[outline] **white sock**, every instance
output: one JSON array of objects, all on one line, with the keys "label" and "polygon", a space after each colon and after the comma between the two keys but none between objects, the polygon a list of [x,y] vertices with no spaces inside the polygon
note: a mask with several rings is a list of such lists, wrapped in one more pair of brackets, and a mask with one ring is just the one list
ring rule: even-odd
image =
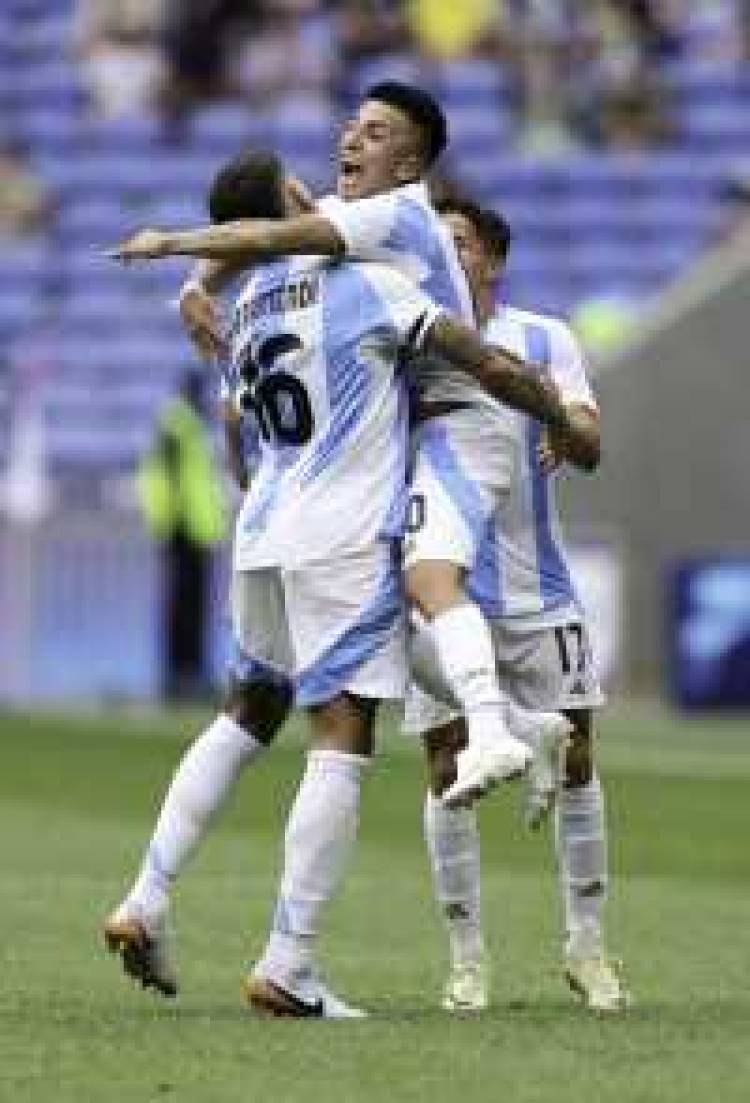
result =
[{"label": "white sock", "polygon": [[369,758],[333,750],[316,750],[309,753],[306,770],[289,816],[285,835],[284,868],[270,936],[263,956],[256,967],[259,974],[270,978],[293,990],[299,978],[309,972],[313,962],[313,952],[322,908],[334,895],[346,871],[358,831],[361,777]]},{"label": "white sock", "polygon": [[476,812],[472,809],[449,809],[429,791],[424,803],[424,832],[432,870],[434,891],[444,917],[449,937],[451,959],[452,965],[461,965],[480,961],[483,953],[480,900],[480,842]]},{"label": "white sock", "polygon": [[557,850],[568,952],[574,955],[587,956],[601,950],[602,928],[602,915],[607,893],[607,854],[603,796],[599,778],[595,775],[588,784],[579,787],[565,788],[560,793],[555,818]]},{"label": "white sock", "polygon": [[438,615],[430,623],[429,628],[444,678],[465,717],[469,741],[508,737],[505,719],[505,703],[507,699],[501,692],[497,680],[494,651],[490,631],[477,606],[467,601]]},{"label": "white sock", "polygon": [[189,748],[177,768],[162,805],[154,832],[135,883],[126,900],[126,906],[133,905],[146,920],[156,924],[162,919],[168,907],[170,887],[205,832],[212,817],[224,802],[244,766],[266,748],[227,714],[220,714]]}]

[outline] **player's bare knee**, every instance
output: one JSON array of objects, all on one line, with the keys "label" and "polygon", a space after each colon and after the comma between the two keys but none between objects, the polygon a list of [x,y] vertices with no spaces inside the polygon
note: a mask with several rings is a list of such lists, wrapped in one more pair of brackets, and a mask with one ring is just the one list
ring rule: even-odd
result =
[{"label": "player's bare knee", "polygon": [[283,726],[292,705],[292,688],[276,682],[245,682],[237,680],[232,682],[227,692],[224,703],[224,710],[239,725],[254,736],[258,741],[267,745],[271,743],[279,729]]},{"label": "player's bare knee", "polygon": [[331,700],[309,708],[309,714],[312,727],[312,745],[318,749],[336,750],[345,753],[368,757],[372,754],[374,739],[374,725],[379,702],[373,699],[362,697],[343,692]]},{"label": "player's bare knee", "polygon": [[407,599],[428,621],[465,599],[462,582],[463,569],[449,561],[421,561],[405,571],[405,587]]},{"label": "player's bare knee", "polygon": [[565,756],[565,785],[569,788],[576,788],[588,784],[593,778],[593,734],[590,711],[574,711],[566,714],[573,726]]}]

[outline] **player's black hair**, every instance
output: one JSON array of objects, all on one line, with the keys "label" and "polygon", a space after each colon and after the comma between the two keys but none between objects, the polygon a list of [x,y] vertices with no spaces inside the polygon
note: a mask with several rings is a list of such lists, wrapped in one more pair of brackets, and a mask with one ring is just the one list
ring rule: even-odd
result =
[{"label": "player's black hair", "polygon": [[284,197],[284,167],[279,158],[272,152],[261,150],[245,150],[222,167],[215,176],[208,195],[208,209],[211,221],[216,224],[246,218],[282,219],[286,213]]},{"label": "player's black hair", "polygon": [[364,95],[364,100],[373,100],[387,104],[403,112],[423,132],[427,165],[431,166],[446,147],[448,140],[448,129],[445,115],[436,100],[428,93],[419,87],[396,81],[384,81],[371,86]]},{"label": "player's black hair", "polygon": [[512,237],[510,227],[506,219],[499,213],[489,208],[483,207],[468,198],[456,195],[446,194],[438,199],[435,204],[437,210],[443,214],[453,213],[461,215],[471,223],[483,244],[493,257],[504,262],[507,258]]}]

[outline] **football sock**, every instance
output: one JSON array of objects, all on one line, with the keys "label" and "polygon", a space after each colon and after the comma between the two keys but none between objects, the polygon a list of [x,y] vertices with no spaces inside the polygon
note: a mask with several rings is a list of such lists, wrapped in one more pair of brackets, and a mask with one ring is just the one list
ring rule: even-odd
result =
[{"label": "football sock", "polygon": [[467,601],[436,616],[430,623],[429,628],[444,678],[465,717],[469,741],[508,737],[505,721],[505,698],[500,690],[496,675],[494,651],[490,631],[477,606]]},{"label": "football sock", "polygon": [[452,965],[461,965],[480,961],[483,953],[480,902],[480,842],[476,812],[472,809],[449,809],[429,791],[424,804],[424,832],[432,870],[434,890],[445,921],[449,938]]},{"label": "football sock", "polygon": [[601,933],[602,915],[607,893],[607,854],[603,796],[599,778],[595,775],[590,782],[580,787],[564,788],[560,794],[555,817],[556,841],[567,943],[567,952],[575,956],[589,956],[601,951]]},{"label": "football sock", "polygon": [[135,883],[127,899],[147,921],[158,923],[167,909],[170,886],[204,834],[212,817],[224,802],[231,788],[244,766],[266,748],[227,714],[220,714],[194,742],[183,757],[172,780],[161,808],[154,832]]},{"label": "football sock", "polygon": [[265,952],[255,969],[258,973],[292,990],[311,970],[321,909],[334,895],[346,871],[358,831],[361,780],[368,758],[334,750],[312,750],[308,757],[307,766],[288,819],[285,836],[283,873],[271,931]]}]

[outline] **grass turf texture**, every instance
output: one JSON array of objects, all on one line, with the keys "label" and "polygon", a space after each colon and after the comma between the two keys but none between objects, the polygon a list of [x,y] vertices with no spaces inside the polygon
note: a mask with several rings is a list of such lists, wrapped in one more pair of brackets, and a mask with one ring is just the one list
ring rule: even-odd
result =
[{"label": "grass turf texture", "polygon": [[160,794],[184,743],[205,718],[192,713],[0,717],[0,845],[2,880],[2,982],[0,986],[0,1101],[209,1100],[439,1101],[500,1099],[524,1101],[745,1101],[750,1083],[750,892],[747,796],[750,779],[750,725],[738,720],[681,720],[649,705],[614,708],[604,723],[600,758],[608,792],[614,884],[609,912],[610,943],[624,959],[638,1005],[625,1019],[598,1020],[580,1010],[560,977],[557,893],[549,838],[527,837],[520,827],[519,795],[504,791],[482,807],[485,924],[494,967],[493,1006],[480,1020],[453,1020],[436,1008],[444,973],[444,940],[431,900],[421,837],[421,765],[416,748],[387,732],[383,753],[366,785],[360,847],[345,892],[328,914],[322,953],[335,990],[373,1010],[372,1020],[357,1024],[261,1021],[245,1014],[238,1001],[238,976],[262,945],[271,912],[283,821],[303,762],[300,728],[292,725],[272,755],[244,778],[233,803],[181,883],[175,904],[182,996],[171,1004],[131,986],[100,944],[100,923],[135,869]]}]

